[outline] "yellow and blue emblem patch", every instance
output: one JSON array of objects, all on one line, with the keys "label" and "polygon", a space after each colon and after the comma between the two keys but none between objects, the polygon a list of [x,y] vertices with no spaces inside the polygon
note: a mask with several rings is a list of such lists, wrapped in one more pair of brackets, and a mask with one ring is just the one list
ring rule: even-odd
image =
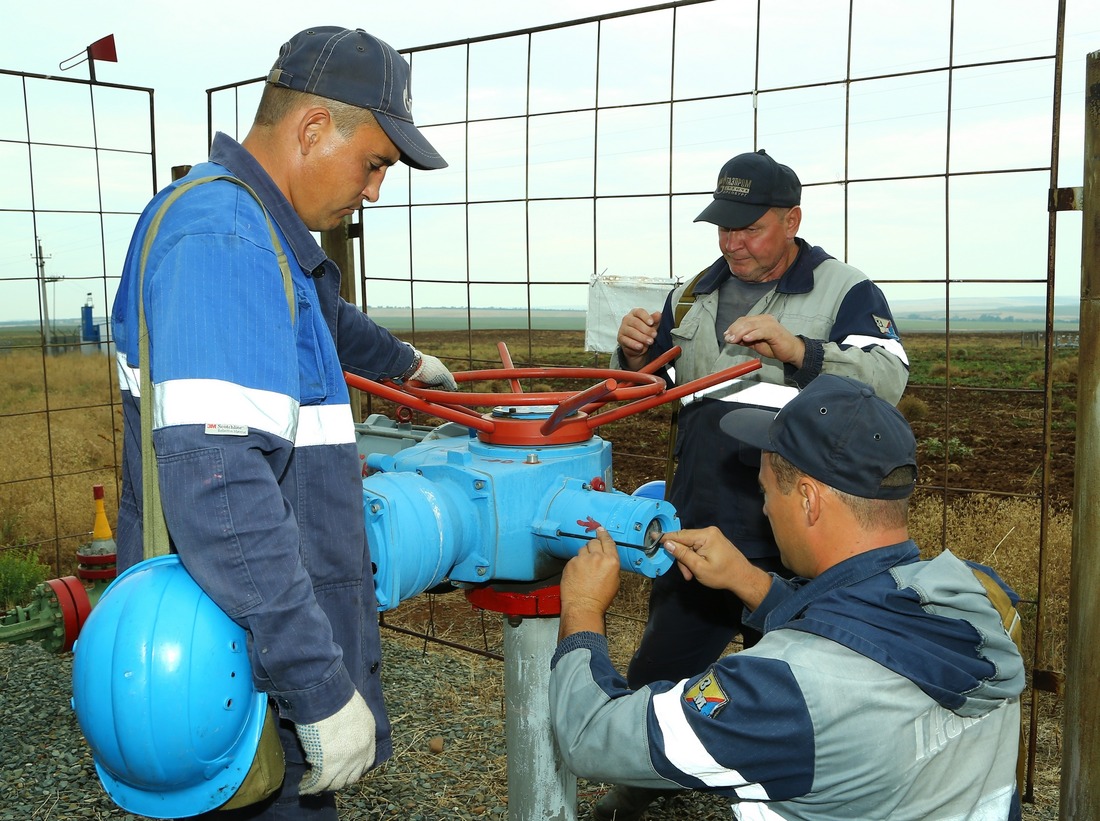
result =
[{"label": "yellow and blue emblem patch", "polygon": [[899,336],[891,319],[882,317],[872,314],[872,318],[880,332],[885,336],[891,339],[899,340]]},{"label": "yellow and blue emblem patch", "polygon": [[712,668],[683,693],[683,698],[686,703],[704,716],[713,717],[728,703],[728,698],[722,689]]}]

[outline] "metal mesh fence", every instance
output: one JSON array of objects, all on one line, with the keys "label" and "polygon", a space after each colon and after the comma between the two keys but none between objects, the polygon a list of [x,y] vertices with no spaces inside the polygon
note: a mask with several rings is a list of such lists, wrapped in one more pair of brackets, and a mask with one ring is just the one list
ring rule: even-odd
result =
[{"label": "metal mesh fence", "polygon": [[[1062,187],[1080,153],[1061,131],[1078,128],[1063,87],[1067,17],[1074,4],[881,4],[843,0],[778,5],[756,0],[690,0],[526,30],[409,48],[417,122],[451,165],[432,173],[390,168],[379,202],[361,211],[349,231],[356,243],[355,299],[374,318],[414,344],[440,331],[465,337],[465,365],[488,366],[479,331],[507,339],[518,361],[539,362],[538,331],[586,329],[593,282],[605,277],[670,284],[692,275],[717,257],[713,230],[692,220],[707,203],[720,165],[735,153],[762,148],[797,171],[803,183],[803,236],[870,274],[891,300],[903,338],[928,333],[942,339],[941,351],[914,367],[909,391],[937,426],[940,450],[923,454],[929,472],[920,492],[943,499],[942,546],[952,546],[951,500],[991,492],[1034,500],[1040,512],[1034,588],[1024,592],[1030,622],[1044,624],[1045,555],[1054,481],[1073,469],[1059,449],[1059,407],[1072,416],[1066,381],[1057,372],[1059,350],[1072,350],[1079,229]],[[109,510],[117,503],[120,437],[107,314],[136,216],[156,188],[152,90],[0,70],[0,267],[0,362],[5,374],[0,410],[0,443],[10,455],[0,470],[0,550],[31,548],[61,572],[88,533],[91,484],[105,485]],[[982,403],[1014,408],[1028,426],[1029,481],[1005,491],[967,474],[959,415]],[[1000,331],[1043,353],[1032,372],[967,373],[978,335]],[[261,78],[208,90],[209,130],[244,136],[259,98]],[[1037,629],[1031,666],[1037,687],[1057,690],[1059,663]],[[77,353],[100,357],[91,380],[72,363]],[[617,451],[617,458],[663,463],[664,453]]]},{"label": "metal mesh fence", "polygon": [[116,507],[121,441],[117,434],[117,383],[106,319],[136,218],[156,188],[152,89],[0,70],[0,282],[0,364],[5,375],[0,403],[0,445],[7,455],[0,473],[0,540],[5,548],[29,547],[56,569],[71,564],[75,548],[87,538],[93,512],[92,485],[101,484],[108,490],[108,507]]}]

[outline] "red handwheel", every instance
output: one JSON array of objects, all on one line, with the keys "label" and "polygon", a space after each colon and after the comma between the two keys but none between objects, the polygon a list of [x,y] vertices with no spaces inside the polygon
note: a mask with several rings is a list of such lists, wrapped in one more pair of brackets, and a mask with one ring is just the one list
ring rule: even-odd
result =
[{"label": "red handwheel", "polygon": [[[509,380],[513,393],[464,393],[425,388],[411,382],[399,387],[344,373],[348,385],[400,405],[478,430],[479,439],[490,444],[536,446],[579,443],[588,440],[595,428],[739,377],[760,368],[760,360],[752,360],[671,389],[655,372],[679,355],[681,348],[675,347],[639,371],[630,371],[589,367],[513,367],[505,343],[499,342],[498,347],[504,368],[452,373],[458,384],[505,379]],[[519,380],[552,379],[599,380],[589,388],[574,392],[523,392]],[[597,413],[598,409],[611,402],[625,403],[613,409]],[[495,411],[480,413],[472,410],[479,407],[493,407]]]}]

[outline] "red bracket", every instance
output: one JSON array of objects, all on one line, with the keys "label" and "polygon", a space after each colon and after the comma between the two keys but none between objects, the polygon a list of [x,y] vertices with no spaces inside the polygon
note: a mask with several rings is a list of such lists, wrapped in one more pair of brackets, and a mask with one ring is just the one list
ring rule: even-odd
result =
[{"label": "red bracket", "polygon": [[561,612],[560,587],[556,584],[532,589],[530,585],[515,585],[513,590],[501,585],[487,585],[465,590],[466,597],[473,606],[483,610],[500,613],[507,616],[542,617],[559,617]]}]

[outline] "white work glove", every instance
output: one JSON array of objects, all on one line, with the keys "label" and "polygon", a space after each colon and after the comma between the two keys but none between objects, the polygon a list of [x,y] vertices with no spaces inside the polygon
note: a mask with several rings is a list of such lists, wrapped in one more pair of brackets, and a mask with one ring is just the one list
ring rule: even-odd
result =
[{"label": "white work glove", "polygon": [[356,782],[365,774],[374,762],[376,753],[375,720],[363,697],[356,691],[350,700],[333,715],[314,724],[298,724],[295,728],[305,753],[306,760],[311,766],[300,782],[299,789],[300,794],[313,794],[338,790]]},{"label": "white work glove", "polygon": [[456,380],[441,360],[434,356],[423,354],[414,349],[415,354],[420,358],[420,366],[409,376],[409,380],[416,381],[432,386],[436,386],[449,391],[456,391],[458,387]]}]

